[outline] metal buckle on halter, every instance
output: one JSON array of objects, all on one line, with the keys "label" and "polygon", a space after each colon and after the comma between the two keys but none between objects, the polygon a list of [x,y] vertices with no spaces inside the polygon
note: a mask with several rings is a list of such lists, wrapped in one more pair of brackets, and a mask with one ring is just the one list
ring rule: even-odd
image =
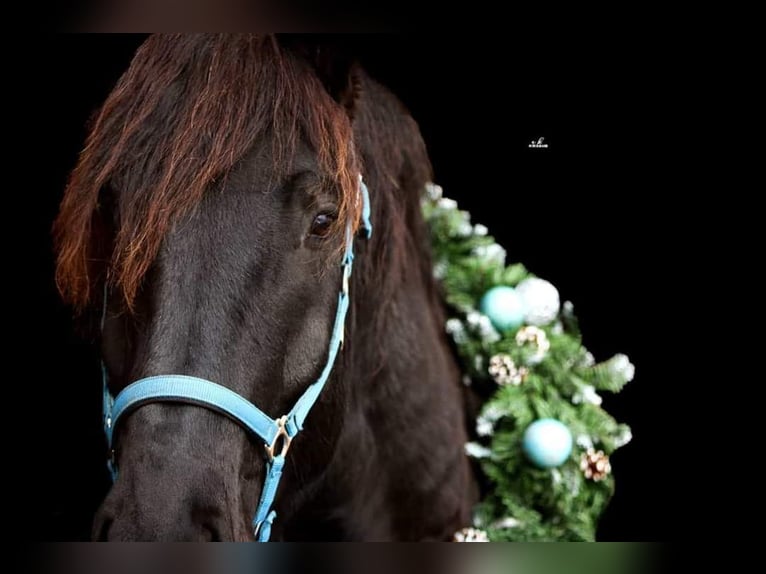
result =
[{"label": "metal buckle on halter", "polygon": [[342,291],[344,294],[348,294],[349,290],[350,271],[348,265],[346,265],[343,270],[342,283]]},{"label": "metal buckle on halter", "polygon": [[262,525],[263,525],[263,521],[261,521],[256,524],[253,531],[254,538],[257,542],[259,540],[259,536]]},{"label": "metal buckle on halter", "polygon": [[270,445],[265,445],[265,447],[269,462],[273,461],[275,457],[275,448],[282,437],[282,447],[279,455],[284,457],[288,452],[292,439],[286,430],[287,416],[284,415],[276,420],[278,427],[278,431],[273,441]]}]

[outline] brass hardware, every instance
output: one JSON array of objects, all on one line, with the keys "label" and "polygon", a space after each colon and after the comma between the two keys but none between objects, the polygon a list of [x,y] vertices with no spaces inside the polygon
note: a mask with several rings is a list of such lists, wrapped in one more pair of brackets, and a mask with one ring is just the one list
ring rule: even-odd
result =
[{"label": "brass hardware", "polygon": [[278,427],[278,431],[273,441],[270,445],[265,445],[265,447],[269,462],[273,461],[275,457],[275,450],[281,438],[282,438],[282,444],[280,456],[285,456],[289,449],[292,439],[286,431],[287,416],[285,415],[276,421]]}]

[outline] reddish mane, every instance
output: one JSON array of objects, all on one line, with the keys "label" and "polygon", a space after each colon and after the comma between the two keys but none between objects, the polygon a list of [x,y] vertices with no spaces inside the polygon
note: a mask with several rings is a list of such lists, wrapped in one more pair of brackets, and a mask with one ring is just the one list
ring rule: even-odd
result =
[{"label": "reddish mane", "polygon": [[[341,189],[338,223],[357,216],[356,185],[358,170],[353,149],[351,124],[345,111],[328,94],[306,63],[280,49],[272,37],[224,34],[218,35],[156,35],[147,39],[97,115],[78,162],[71,175],[53,231],[58,256],[55,280],[64,298],[81,311],[90,301],[96,284],[105,280],[119,288],[129,308],[170,227],[199,203],[208,188],[223,177],[260,137],[271,138],[276,169],[287,165],[299,139],[304,139],[318,154],[319,164]],[[120,207],[120,224],[112,242],[107,242],[103,233],[109,214],[100,209],[101,191],[109,185],[131,190],[131,202]]]}]

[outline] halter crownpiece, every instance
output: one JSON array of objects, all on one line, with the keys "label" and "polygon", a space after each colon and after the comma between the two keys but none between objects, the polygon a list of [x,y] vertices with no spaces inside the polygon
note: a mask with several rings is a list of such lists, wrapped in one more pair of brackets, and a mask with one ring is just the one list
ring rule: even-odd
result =
[{"label": "halter crownpiece", "polygon": [[[114,430],[121,417],[147,404],[157,402],[175,402],[201,406],[229,417],[251,434],[260,437],[264,442],[266,457],[266,478],[252,523],[255,538],[261,542],[268,541],[276,512],[271,509],[281,477],[286,457],[292,440],[303,428],[305,420],[327,382],[342,343],[346,316],[350,302],[349,281],[353,266],[353,222],[349,221],[346,228],[345,249],[341,265],[343,275],[334,324],[330,340],[327,360],[319,378],[306,389],[289,413],[277,419],[272,419],[252,403],[234,391],[206,379],[174,374],[153,376],[133,382],[114,398],[109,391],[107,371],[102,362],[104,427],[110,454],[108,465],[113,481],[118,477],[113,455]],[[359,194],[362,202],[361,225],[366,238],[371,238],[372,231],[369,192],[360,175],[359,182]],[[103,330],[106,313],[106,299],[105,295],[101,325]]]}]

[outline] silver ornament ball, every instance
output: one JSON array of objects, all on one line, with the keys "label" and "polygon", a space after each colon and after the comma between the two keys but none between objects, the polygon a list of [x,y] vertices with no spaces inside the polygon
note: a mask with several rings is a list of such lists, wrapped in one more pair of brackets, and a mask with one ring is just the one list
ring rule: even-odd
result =
[{"label": "silver ornament ball", "polygon": [[522,299],[525,307],[525,323],[529,325],[540,326],[546,325],[552,322],[558,315],[560,308],[560,300],[558,291],[554,285],[543,279],[532,277],[520,282],[515,289]]}]

